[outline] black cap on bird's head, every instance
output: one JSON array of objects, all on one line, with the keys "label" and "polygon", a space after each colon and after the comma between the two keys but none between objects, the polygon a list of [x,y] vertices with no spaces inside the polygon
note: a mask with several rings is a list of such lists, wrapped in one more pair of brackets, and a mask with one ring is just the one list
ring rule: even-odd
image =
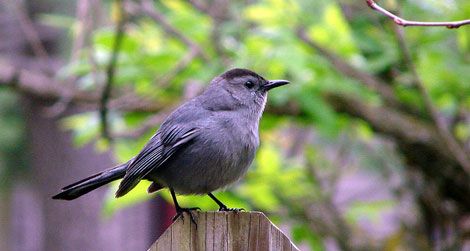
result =
[{"label": "black cap on bird's head", "polygon": [[225,80],[230,83],[237,85],[243,84],[246,88],[251,89],[255,89],[264,92],[279,86],[285,85],[290,82],[286,80],[267,80],[258,74],[250,70],[246,69],[238,68],[234,68],[223,73],[219,77]]}]

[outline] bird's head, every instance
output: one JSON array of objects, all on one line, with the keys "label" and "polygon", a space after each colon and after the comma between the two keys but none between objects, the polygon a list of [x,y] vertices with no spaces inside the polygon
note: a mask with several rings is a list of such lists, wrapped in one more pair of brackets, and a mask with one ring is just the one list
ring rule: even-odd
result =
[{"label": "bird's head", "polygon": [[212,100],[208,104],[214,105],[214,108],[220,107],[224,110],[231,110],[247,108],[254,111],[262,111],[266,102],[267,92],[272,89],[290,83],[286,80],[267,80],[258,74],[248,69],[235,68],[225,72],[213,79],[206,93]]}]

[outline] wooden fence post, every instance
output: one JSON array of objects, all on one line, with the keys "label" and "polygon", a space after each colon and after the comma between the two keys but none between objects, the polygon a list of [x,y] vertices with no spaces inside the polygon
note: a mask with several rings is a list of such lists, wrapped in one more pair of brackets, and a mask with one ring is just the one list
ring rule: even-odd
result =
[{"label": "wooden fence post", "polygon": [[258,212],[193,212],[197,224],[197,228],[186,213],[184,219],[179,219],[171,225],[153,245],[149,249],[149,251],[183,251],[187,250],[237,251],[256,250],[263,251],[267,250],[274,251],[282,250],[289,251],[294,251],[299,249],[262,213]]}]

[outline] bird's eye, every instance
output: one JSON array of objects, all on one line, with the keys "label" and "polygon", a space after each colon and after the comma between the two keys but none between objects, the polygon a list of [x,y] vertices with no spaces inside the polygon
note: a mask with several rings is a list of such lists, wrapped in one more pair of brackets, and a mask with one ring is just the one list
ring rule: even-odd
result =
[{"label": "bird's eye", "polygon": [[251,81],[246,81],[245,84],[245,86],[249,89],[253,88],[255,84]]}]

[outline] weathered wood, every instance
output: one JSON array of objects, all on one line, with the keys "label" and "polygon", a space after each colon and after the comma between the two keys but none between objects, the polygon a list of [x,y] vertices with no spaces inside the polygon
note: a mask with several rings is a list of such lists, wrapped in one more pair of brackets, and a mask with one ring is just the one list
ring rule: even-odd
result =
[{"label": "weathered wood", "polygon": [[184,219],[179,219],[171,225],[155,243],[150,247],[149,251],[176,251],[195,250],[222,251],[269,250],[276,251],[280,250],[285,251],[293,251],[298,249],[263,213],[257,212],[193,212],[198,227],[192,222],[186,213]]}]

